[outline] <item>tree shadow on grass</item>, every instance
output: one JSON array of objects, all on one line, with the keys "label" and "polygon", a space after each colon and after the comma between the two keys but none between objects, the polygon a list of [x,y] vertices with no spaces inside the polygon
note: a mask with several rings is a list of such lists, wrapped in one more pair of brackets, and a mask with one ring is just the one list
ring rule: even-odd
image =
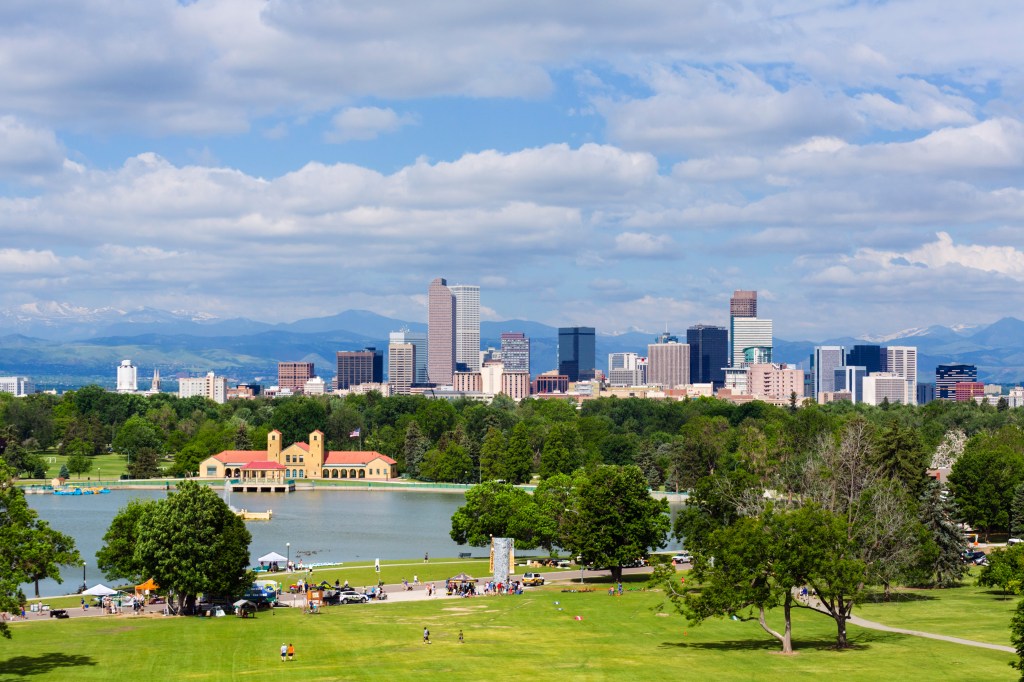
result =
[{"label": "tree shadow on grass", "polygon": [[[747,639],[745,640],[678,642],[662,642],[658,647],[663,649],[676,648],[715,651],[756,651],[761,650],[771,653],[781,652],[781,646],[777,641],[770,639]],[[862,651],[870,649],[872,643],[885,639],[888,633],[876,632],[858,632],[856,636],[848,638],[848,646],[841,651]],[[795,652],[806,651],[821,651],[836,650],[836,642],[834,638],[826,639],[807,640],[793,639],[793,647]]]},{"label": "tree shadow on grass", "polygon": [[884,593],[874,593],[866,595],[864,599],[864,603],[879,604],[926,601],[932,601],[938,598],[917,592],[912,593],[892,592],[887,600]]},{"label": "tree shadow on grass", "polygon": [[64,669],[86,666],[97,666],[96,662],[91,656],[77,655],[72,655],[61,653],[49,653],[36,656],[16,656],[12,658],[0,661],[0,678],[17,677],[25,677],[55,673]]}]

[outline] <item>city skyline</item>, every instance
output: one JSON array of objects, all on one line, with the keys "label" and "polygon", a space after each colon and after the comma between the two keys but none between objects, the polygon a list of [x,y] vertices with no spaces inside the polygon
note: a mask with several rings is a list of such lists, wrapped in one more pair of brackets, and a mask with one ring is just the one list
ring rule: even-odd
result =
[{"label": "city skyline", "polygon": [[[1017,86],[1024,50],[1013,28],[1024,24],[1024,7],[1008,3],[980,8],[950,1],[735,4],[596,3],[584,9],[507,2],[482,11],[458,3],[439,8],[413,3],[346,7],[295,0],[245,4],[223,0],[160,0],[131,7],[71,0],[54,13],[43,3],[18,3],[0,12],[0,96],[0,309],[57,302],[87,308],[144,306],[282,322],[362,308],[400,319],[423,319],[424,283],[437,271],[488,290],[482,320],[533,319],[552,325],[596,326],[612,332],[727,323],[722,313],[734,288],[756,289],[776,326],[791,338],[890,333],[915,326],[991,323],[1024,303],[1024,97]],[[937,297],[936,282],[958,283]]]}]

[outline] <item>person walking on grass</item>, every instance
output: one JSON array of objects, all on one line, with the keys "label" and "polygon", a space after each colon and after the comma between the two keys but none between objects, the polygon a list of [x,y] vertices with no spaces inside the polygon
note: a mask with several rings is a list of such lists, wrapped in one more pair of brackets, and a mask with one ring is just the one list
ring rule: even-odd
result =
[{"label": "person walking on grass", "polygon": [[430,635],[428,627],[424,627],[423,634],[423,639],[424,643],[428,644],[432,643],[430,641]]},{"label": "person walking on grass", "polygon": [[295,649],[293,644],[289,642],[287,649],[287,656],[289,661],[294,660]]},{"label": "person walking on grass", "polygon": [[462,644],[464,643],[464,637],[463,630],[461,629],[459,630],[458,639],[459,643]]},{"label": "person walking on grass", "polygon": [[286,644],[282,643],[280,650],[281,661],[285,663],[288,648]]}]

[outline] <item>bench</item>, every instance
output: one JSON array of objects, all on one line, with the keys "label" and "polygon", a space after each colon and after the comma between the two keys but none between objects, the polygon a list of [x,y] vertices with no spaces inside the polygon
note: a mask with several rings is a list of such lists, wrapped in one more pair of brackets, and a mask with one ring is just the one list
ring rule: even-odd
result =
[{"label": "bench", "polygon": [[461,552],[457,555],[459,559],[467,559],[471,558],[471,553],[469,552]]}]

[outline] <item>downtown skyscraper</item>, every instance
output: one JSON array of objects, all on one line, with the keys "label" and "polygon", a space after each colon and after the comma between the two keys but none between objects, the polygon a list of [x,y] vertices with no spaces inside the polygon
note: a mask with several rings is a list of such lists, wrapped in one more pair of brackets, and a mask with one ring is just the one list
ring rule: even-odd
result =
[{"label": "downtown skyscraper", "polygon": [[455,366],[458,371],[464,371],[473,372],[480,371],[480,287],[476,285],[459,285],[448,287],[454,299],[455,309]]},{"label": "downtown skyscraper", "polygon": [[444,278],[436,278],[428,285],[428,378],[430,383],[447,386],[452,384],[455,365],[455,338],[456,326],[455,299]]},{"label": "downtown skyscraper", "polygon": [[686,342],[690,347],[690,382],[695,383],[712,383],[716,389],[724,386],[725,378],[724,368],[729,364],[729,331],[723,327],[698,324],[687,329]]},{"label": "downtown skyscraper", "polygon": [[558,368],[559,374],[568,376],[569,381],[585,381],[594,379],[596,366],[595,328],[591,327],[561,327],[559,331],[557,352]]}]

